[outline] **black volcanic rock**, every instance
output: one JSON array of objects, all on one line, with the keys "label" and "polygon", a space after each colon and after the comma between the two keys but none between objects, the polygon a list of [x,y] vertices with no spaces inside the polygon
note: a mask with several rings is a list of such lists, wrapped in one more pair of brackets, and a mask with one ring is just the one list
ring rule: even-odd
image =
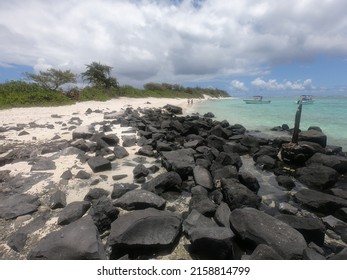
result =
[{"label": "black volcanic rock", "polygon": [[320,145],[324,148],[326,146],[327,142],[327,136],[323,133],[319,131],[311,129],[312,130],[302,131],[299,134],[299,141],[306,141],[316,143]]},{"label": "black volcanic rock", "polygon": [[201,166],[195,166],[193,170],[194,179],[197,185],[200,185],[205,188],[209,190],[212,190],[214,186],[213,184],[212,177],[209,171],[205,168]]},{"label": "black volcanic rock", "polygon": [[222,191],[225,203],[226,202],[232,211],[233,209],[237,208],[240,208],[246,206],[257,208],[260,205],[261,199],[260,197],[243,185],[236,180],[234,179],[222,179]]},{"label": "black volcanic rock", "polygon": [[37,211],[37,210],[40,205],[39,198],[35,196],[28,194],[16,194],[6,197],[0,196],[0,218],[3,218],[7,220],[10,219],[16,218],[16,217],[32,213]]},{"label": "black volcanic rock", "polygon": [[121,159],[128,156],[129,154],[125,148],[121,146],[115,146],[113,151],[117,159]]},{"label": "black volcanic rock", "polygon": [[112,169],[111,162],[108,160],[100,156],[96,156],[98,157],[94,157],[90,158],[87,162],[90,167],[94,173],[110,170]]},{"label": "black volcanic rock", "polygon": [[114,201],[114,206],[122,208],[126,210],[139,210],[143,209],[148,208],[164,209],[166,202],[164,199],[153,193],[145,190],[135,190],[127,192],[119,198]]},{"label": "black volcanic rock", "polygon": [[51,196],[49,205],[51,209],[64,208],[66,205],[66,194],[60,190],[58,190]]},{"label": "black volcanic rock", "polygon": [[90,202],[84,201],[74,201],[76,202],[72,202],[65,207],[59,215],[57,223],[60,225],[66,225],[71,223],[79,219],[80,218],[87,212],[91,205]]},{"label": "black volcanic rock", "polygon": [[181,189],[182,181],[182,180],[179,174],[173,171],[169,171],[171,172],[166,172],[161,174],[147,182],[147,183],[142,186],[146,190],[152,191],[158,194],[160,194],[164,192],[174,190],[176,191]]},{"label": "black volcanic rock", "polygon": [[193,155],[196,152],[192,149],[182,149],[178,150],[165,152],[162,152],[162,163],[164,167],[165,167],[167,171],[174,171],[176,172],[183,178],[193,174],[193,170],[195,166],[195,161]]},{"label": "black volcanic rock", "polygon": [[200,259],[206,259],[210,260],[221,259],[227,259],[231,258],[232,254],[232,241],[235,235],[230,228],[222,227],[212,227],[208,228],[198,228],[194,230],[191,234],[189,238],[191,243],[190,248],[191,252],[198,255]]},{"label": "black volcanic rock", "polygon": [[151,208],[148,208],[144,210],[136,210],[122,215],[112,223],[108,243],[112,249],[112,254],[116,255],[123,251],[130,253],[134,250],[157,250],[166,249],[172,247],[180,232],[181,226],[181,217],[174,213],[167,211],[163,211]]},{"label": "black volcanic rock", "polygon": [[338,179],[338,173],[333,169],[332,168],[321,165],[311,165],[307,167],[298,168],[295,173],[295,177],[302,183],[310,187],[315,187],[319,189],[325,189],[333,187],[336,183]]},{"label": "black volcanic rock", "polygon": [[298,202],[315,211],[322,213],[328,214],[332,214],[339,209],[347,207],[347,200],[328,194],[322,192],[309,189],[303,189],[298,191],[294,196]]},{"label": "black volcanic rock", "polygon": [[286,223],[294,228],[300,232],[304,237],[307,243],[313,242],[319,246],[323,246],[324,242],[325,232],[325,227],[323,223],[322,223],[320,219],[311,217],[302,217],[291,215],[287,215],[283,214],[281,215],[277,215],[276,218]]},{"label": "black volcanic rock", "polygon": [[106,256],[103,245],[101,241],[96,227],[91,217],[88,214],[86,217],[79,219],[79,220],[64,227],[60,230],[52,232],[39,241],[36,247],[32,249],[27,259],[46,260],[105,260]]},{"label": "black volcanic rock", "polygon": [[100,233],[102,233],[110,229],[111,225],[111,223],[117,219],[119,212],[119,210],[113,205],[111,200],[105,196],[93,200],[92,205],[88,213],[92,218]]},{"label": "black volcanic rock", "polygon": [[320,153],[315,153],[306,163],[306,165],[317,164],[321,164],[328,167],[335,169],[339,173],[343,174],[347,172],[347,158],[342,156],[331,155],[327,155]]},{"label": "black volcanic rock", "polygon": [[265,213],[253,208],[245,207],[247,208],[237,209],[231,212],[230,220],[231,226],[235,233],[241,238],[246,241],[252,242],[256,245],[265,244],[273,248],[285,259],[298,259],[302,258],[303,252],[307,245],[303,235],[287,224]]}]

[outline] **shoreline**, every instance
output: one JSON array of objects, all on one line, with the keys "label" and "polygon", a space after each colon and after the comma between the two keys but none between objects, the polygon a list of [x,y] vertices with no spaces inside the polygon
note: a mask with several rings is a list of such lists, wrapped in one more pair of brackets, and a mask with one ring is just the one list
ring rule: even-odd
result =
[{"label": "shoreline", "polygon": [[[276,147],[269,141],[246,134],[243,126],[216,121],[212,118],[186,114],[197,104],[205,100],[195,100],[192,106],[188,106],[187,99],[164,99],[148,98],[136,100],[126,98],[102,102],[87,102],[80,106],[69,105],[65,110],[46,108],[25,108],[17,112],[22,123],[3,123],[1,135],[16,149],[1,147],[0,160],[1,187],[0,192],[0,224],[5,230],[0,233],[0,252],[4,259],[30,259],[41,258],[56,259],[57,248],[46,248],[57,245],[68,260],[72,249],[83,259],[91,256],[79,255],[83,250],[67,236],[76,236],[81,227],[88,228],[88,236],[94,236],[95,259],[116,259],[123,256],[123,251],[118,252],[116,233],[111,227],[127,230],[128,216],[132,224],[129,228],[137,227],[137,219],[144,214],[143,219],[132,238],[138,239],[133,242],[144,242],[143,247],[157,250],[157,240],[152,243],[153,225],[159,233],[163,223],[170,223],[168,233],[171,237],[156,235],[171,251],[163,255],[158,251],[157,259],[194,259],[194,255],[186,248],[196,246],[201,257],[229,259],[244,259],[256,257],[256,248],[251,246],[241,254],[233,255],[231,248],[233,242],[240,242],[241,247],[251,245],[233,237],[244,234],[238,227],[256,227],[248,230],[264,235],[255,240],[271,240],[267,245],[281,253],[272,255],[275,259],[305,258],[304,250],[309,250],[307,238],[319,245],[321,257],[327,259],[339,255],[341,247],[347,248],[347,239],[340,242],[325,233],[337,208],[347,207],[347,202],[343,188],[337,185],[339,178],[337,172],[347,174],[347,164],[332,166],[339,171],[324,166],[334,160],[347,161],[345,158],[324,155],[316,158],[310,166],[299,168],[302,178],[294,177],[293,169],[279,162],[278,155],[280,144]],[[218,244],[222,241],[226,245],[213,252],[197,245],[200,241],[200,236]],[[297,223],[307,224],[306,218],[314,219],[314,233],[308,232],[302,234],[295,231]],[[309,187],[332,188],[336,184],[334,195],[329,195],[322,191],[311,191]],[[79,215],[81,209],[66,210],[77,204],[81,207],[86,204],[90,208]],[[125,251],[127,258],[138,253],[130,244]],[[235,218],[244,214],[244,221],[250,220],[256,224],[243,225]],[[68,225],[59,223],[60,218],[69,215]],[[298,220],[291,225],[286,223],[287,215]],[[292,235],[288,238],[281,234],[284,227]],[[332,210],[325,207],[324,200],[335,205]],[[328,174],[317,183],[313,178],[322,174]],[[269,232],[262,232],[263,222],[268,224]],[[176,106],[182,107],[182,114],[175,115]],[[103,250],[108,246],[113,254],[107,256]],[[230,225],[232,215],[234,234]],[[68,242],[60,239],[66,234]],[[316,207],[309,212],[306,207]],[[321,215],[331,215],[322,220]],[[317,171],[317,163],[323,164]],[[276,217],[283,214],[282,221]],[[205,229],[206,222],[211,231]],[[172,107],[162,108],[169,103]],[[323,150],[316,147],[318,154]],[[320,205],[316,206],[317,195]],[[279,239],[272,243],[272,238]],[[316,172],[312,178],[311,172]],[[95,235],[95,229],[100,231]]]}]

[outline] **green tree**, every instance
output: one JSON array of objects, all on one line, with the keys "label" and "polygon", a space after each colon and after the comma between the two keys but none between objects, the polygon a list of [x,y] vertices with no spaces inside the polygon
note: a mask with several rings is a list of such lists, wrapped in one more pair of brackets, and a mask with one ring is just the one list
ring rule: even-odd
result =
[{"label": "green tree", "polygon": [[51,68],[53,69],[49,69],[46,71],[40,71],[39,74],[35,74],[31,73],[28,72],[24,73],[27,78],[47,89],[54,90],[56,90],[61,86],[67,83],[76,83],[76,76],[69,70],[64,71],[55,69]]},{"label": "green tree", "polygon": [[108,89],[111,88],[118,88],[118,84],[117,79],[111,76],[111,71],[113,68],[107,65],[104,65],[100,63],[94,62],[90,63],[92,64],[86,65],[87,70],[85,72],[81,73],[81,75],[84,81],[87,81],[94,86]]}]

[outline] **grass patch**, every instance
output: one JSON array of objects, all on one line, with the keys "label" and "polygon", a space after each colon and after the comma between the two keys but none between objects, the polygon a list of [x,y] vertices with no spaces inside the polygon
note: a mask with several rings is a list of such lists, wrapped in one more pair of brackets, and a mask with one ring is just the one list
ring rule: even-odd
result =
[{"label": "grass patch", "polygon": [[19,81],[12,81],[0,85],[0,109],[3,109],[17,107],[23,107],[46,106],[59,106],[63,105],[72,104],[73,101],[60,92],[56,91],[47,90],[35,84],[31,84]]}]

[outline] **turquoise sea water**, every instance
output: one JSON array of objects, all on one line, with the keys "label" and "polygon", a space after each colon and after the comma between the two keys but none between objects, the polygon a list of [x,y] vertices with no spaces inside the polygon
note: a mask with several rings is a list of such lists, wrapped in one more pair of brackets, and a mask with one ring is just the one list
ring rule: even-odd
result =
[{"label": "turquoise sea water", "polygon": [[[276,134],[270,131],[272,127],[284,124],[288,124],[290,128],[294,127],[294,122],[295,114],[298,106],[295,102],[297,97],[263,97],[271,100],[271,104],[247,104],[241,99],[227,99],[211,100],[195,104],[193,111],[202,114],[209,112],[213,112],[218,120],[228,120],[230,124],[242,124],[249,130],[260,130],[271,135]],[[319,126],[328,138],[328,145],[335,145],[342,146],[344,151],[347,151],[347,96],[338,96],[334,97],[315,97],[315,103],[304,105],[302,112],[300,129],[307,130],[309,126]]]}]

